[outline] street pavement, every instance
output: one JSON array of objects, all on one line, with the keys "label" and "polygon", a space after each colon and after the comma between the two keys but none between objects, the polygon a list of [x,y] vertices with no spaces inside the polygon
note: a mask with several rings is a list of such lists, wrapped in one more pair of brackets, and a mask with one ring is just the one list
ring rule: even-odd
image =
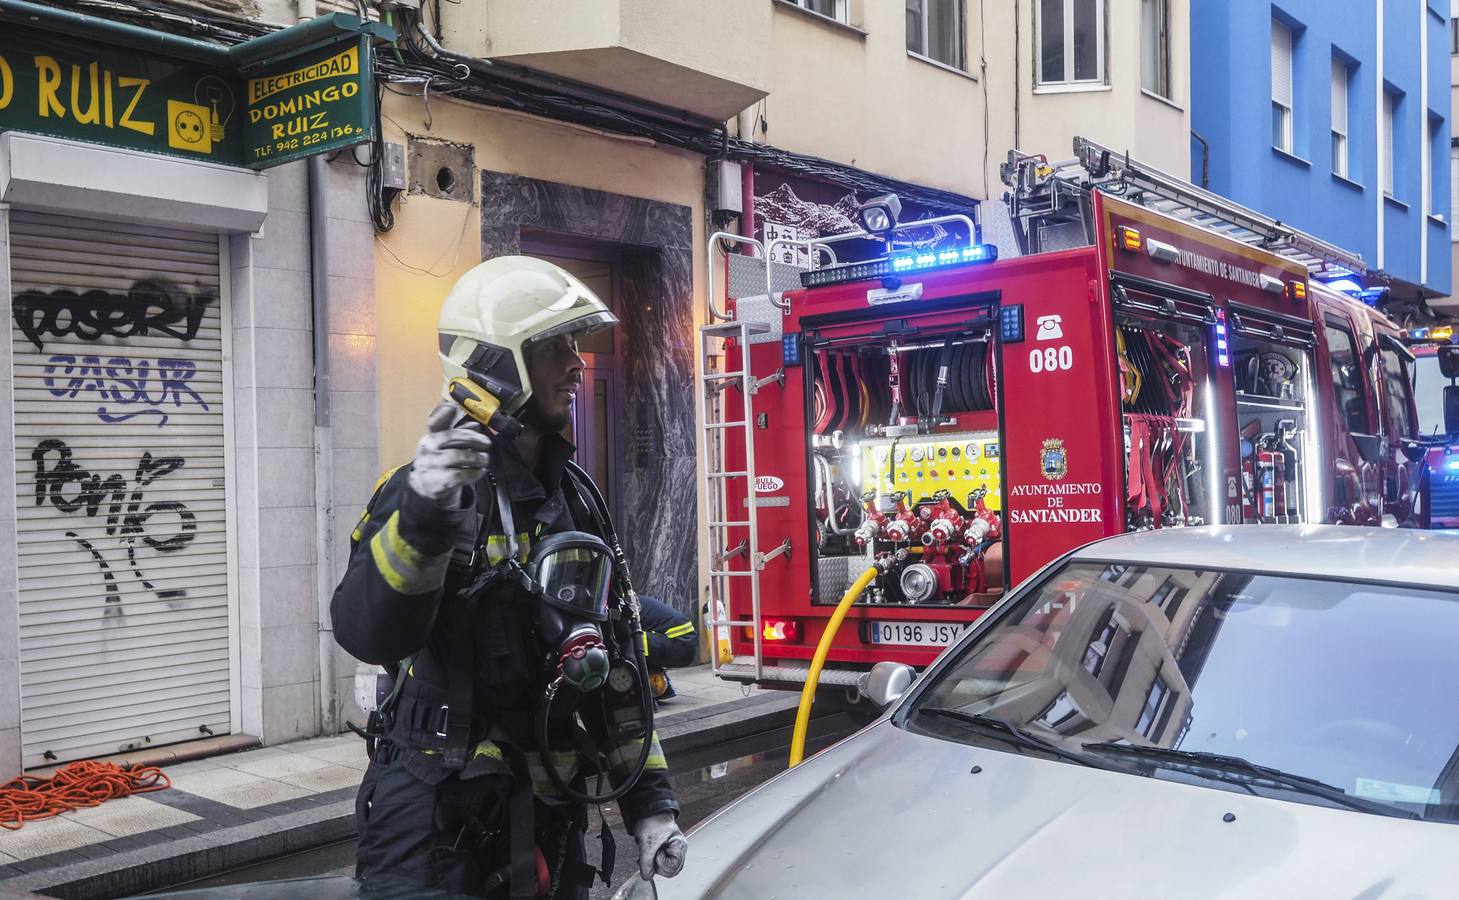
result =
[{"label": "street pavement", "polygon": [[[354,837],[354,794],[367,763],[363,740],[345,733],[162,766],[174,783],[171,789],[109,801],[98,806],[26,824],[21,830],[0,832],[0,891],[29,892],[81,900],[126,896],[191,881]],[[798,694],[750,689],[717,679],[703,666],[672,673],[678,696],[662,705],[656,725],[667,755],[689,753],[790,723]]]}]

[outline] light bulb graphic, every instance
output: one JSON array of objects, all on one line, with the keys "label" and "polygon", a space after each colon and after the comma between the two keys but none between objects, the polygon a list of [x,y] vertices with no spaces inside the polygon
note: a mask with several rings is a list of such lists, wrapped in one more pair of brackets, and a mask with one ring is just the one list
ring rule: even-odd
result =
[{"label": "light bulb graphic", "polygon": [[198,105],[207,107],[210,111],[210,119],[209,123],[212,142],[219,142],[223,140],[226,127],[236,109],[236,103],[231,85],[217,76],[209,75],[198,80],[195,89],[195,100]]}]

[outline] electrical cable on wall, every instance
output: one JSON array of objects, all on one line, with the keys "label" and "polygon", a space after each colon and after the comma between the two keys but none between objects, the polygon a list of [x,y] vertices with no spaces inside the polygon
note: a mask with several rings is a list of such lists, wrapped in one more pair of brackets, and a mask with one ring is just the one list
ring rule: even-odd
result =
[{"label": "electrical cable on wall", "polygon": [[[402,9],[395,14],[398,56],[382,54],[375,60],[377,79],[386,85],[393,83],[422,84],[430,78],[432,95],[445,95],[487,106],[499,107],[621,134],[639,137],[706,156],[718,156],[841,184],[857,192],[898,194],[903,200],[936,207],[967,210],[979,202],[973,197],[888,178],[818,157],[794,153],[742,137],[728,136],[723,122],[715,125],[690,120],[689,114],[666,110],[656,115],[616,108],[588,97],[573,95],[570,86],[554,77],[519,67],[481,60],[477,67],[439,58],[420,43],[414,29],[421,20],[420,12]],[[233,44],[277,30],[268,26],[242,21],[210,21],[155,0],[79,0],[65,8],[90,7],[111,17]],[[393,226],[393,217],[378,188],[369,188],[376,226]],[[762,109],[756,126],[764,129],[767,123]],[[376,160],[380,157],[377,139]]]}]

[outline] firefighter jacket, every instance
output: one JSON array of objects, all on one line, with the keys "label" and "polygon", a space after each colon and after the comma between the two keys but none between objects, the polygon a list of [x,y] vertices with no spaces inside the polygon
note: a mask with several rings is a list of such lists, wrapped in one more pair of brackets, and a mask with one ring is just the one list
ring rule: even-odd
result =
[{"label": "firefighter jacket", "polygon": [[695,627],[691,620],[666,603],[655,598],[640,595],[641,621],[648,640],[647,662],[651,669],[682,667],[692,665],[697,657],[698,643]]},{"label": "firefighter jacket", "polygon": [[[486,560],[493,565],[504,559],[508,545],[494,491],[486,480],[463,492],[463,509],[445,511],[417,495],[408,485],[409,465],[385,474],[353,535],[349,566],[331,601],[334,637],[345,650],[366,663],[388,666],[403,662],[404,693],[441,705],[451,688],[452,648],[463,645],[457,629],[469,629],[474,650],[471,749],[459,778],[511,772],[500,744],[508,742],[525,755],[535,796],[551,807],[563,801],[543,767],[550,762],[563,777],[596,775],[570,733],[571,719],[557,714],[578,707],[590,732],[607,719],[608,689],[581,696],[564,687],[557,695],[547,749],[537,746],[534,714],[550,675],[535,632],[532,606],[510,584],[491,582],[477,593],[469,617],[463,617],[465,586],[452,563],[452,550],[463,534],[471,534],[480,515]],[[528,469],[510,442],[497,442],[494,478],[509,496],[522,560],[541,536],[567,530],[598,531],[584,512],[575,513],[563,485],[573,446],[559,435],[545,435],[537,474]],[[647,766],[637,785],[618,802],[629,825],[651,814],[679,810],[655,732]],[[407,746],[406,766],[421,779],[435,784],[450,777],[439,746],[431,746],[432,722],[403,722],[397,716],[391,737]],[[602,726],[589,736],[606,752],[610,780],[617,785],[638,760],[644,738],[613,739]]]}]

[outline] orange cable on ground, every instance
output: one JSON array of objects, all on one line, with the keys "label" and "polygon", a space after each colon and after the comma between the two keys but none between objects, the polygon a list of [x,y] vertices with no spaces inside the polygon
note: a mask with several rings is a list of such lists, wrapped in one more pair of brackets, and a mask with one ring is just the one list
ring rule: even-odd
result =
[{"label": "orange cable on ground", "polygon": [[67,811],[96,806],[107,800],[135,794],[161,790],[172,786],[169,777],[158,767],[137,765],[125,769],[116,764],[89,760],[67,764],[47,780],[23,775],[0,786],[0,827],[10,830],[19,830],[25,822],[48,818]]}]

